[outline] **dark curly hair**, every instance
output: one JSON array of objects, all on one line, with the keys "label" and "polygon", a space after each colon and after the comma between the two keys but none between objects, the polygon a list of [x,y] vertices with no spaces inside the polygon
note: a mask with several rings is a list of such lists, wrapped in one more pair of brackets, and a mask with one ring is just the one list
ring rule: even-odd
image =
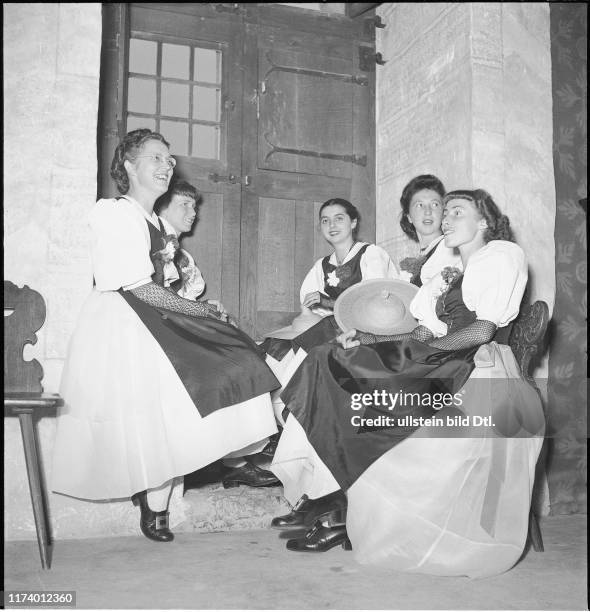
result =
[{"label": "dark curly hair", "polygon": [[150,140],[157,140],[169,147],[169,144],[162,135],[147,128],[140,128],[127,133],[115,150],[111,166],[110,174],[117,186],[118,191],[122,194],[126,194],[129,189],[129,177],[123,163],[127,160],[134,161],[145,143]]},{"label": "dark curly hair", "polygon": [[474,190],[457,190],[447,193],[444,198],[443,203],[445,205],[450,201],[454,199],[464,199],[472,202],[479,213],[487,222],[487,227],[483,235],[485,243],[495,240],[503,240],[515,242],[514,236],[511,228],[509,218],[501,212],[489,193],[482,189],[476,189]]},{"label": "dark curly hair", "polygon": [[321,214],[324,208],[328,207],[326,206],[337,205],[343,207],[346,213],[349,217],[351,221],[357,220],[356,228],[353,228],[352,235],[355,240],[359,230],[360,220],[361,219],[360,214],[357,208],[350,202],[342,198],[331,198],[322,204],[319,210],[319,217],[321,221]]},{"label": "dark curly hair", "polygon": [[174,195],[180,195],[192,198],[198,207],[201,202],[201,196],[195,187],[186,180],[173,178],[170,184],[168,191],[157,199],[153,209],[159,215],[168,208]]},{"label": "dark curly hair", "polygon": [[400,226],[404,233],[413,241],[418,242],[418,237],[415,228],[408,218],[411,200],[416,193],[424,189],[428,189],[436,192],[443,198],[445,194],[445,188],[441,180],[434,175],[427,174],[414,177],[404,188],[400,200],[402,210],[400,220]]}]

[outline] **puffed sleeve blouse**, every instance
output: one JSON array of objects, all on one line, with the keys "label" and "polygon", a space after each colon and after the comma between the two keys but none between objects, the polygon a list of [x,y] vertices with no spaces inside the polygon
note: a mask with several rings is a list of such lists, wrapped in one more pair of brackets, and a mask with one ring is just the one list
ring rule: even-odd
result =
[{"label": "puffed sleeve blouse", "polygon": [[119,199],[102,199],[97,202],[89,214],[89,223],[91,231],[91,256],[96,289],[100,291],[115,291],[121,288],[131,289],[150,282],[154,269],[150,256],[150,237],[146,221],[149,217],[139,204],[124,198]]},{"label": "puffed sleeve blouse", "polygon": [[[369,244],[363,255],[361,256],[360,267],[363,280],[379,278],[398,278],[399,274],[397,268],[387,252],[383,248],[373,244]],[[317,260],[304,279],[300,291],[300,302],[303,303],[305,296],[310,293],[317,291],[324,293],[324,274],[322,266],[323,257]],[[368,243],[362,242],[357,242],[345,258],[343,263],[345,263],[354,257],[363,246]],[[314,312],[322,316],[326,316],[333,313],[325,309],[314,308]],[[337,265],[336,255],[333,252],[329,260],[331,264]]]},{"label": "puffed sleeve blouse", "polygon": [[[490,321],[498,327],[504,327],[517,317],[528,278],[528,269],[524,252],[516,243],[500,240],[492,240],[470,257],[464,273],[462,285],[462,297],[467,308],[475,313],[478,320]],[[439,320],[435,313],[436,302],[443,290],[445,285],[441,274],[437,274],[418,291],[410,306],[410,310],[419,323],[430,329],[437,338],[447,334],[447,325]]]}]

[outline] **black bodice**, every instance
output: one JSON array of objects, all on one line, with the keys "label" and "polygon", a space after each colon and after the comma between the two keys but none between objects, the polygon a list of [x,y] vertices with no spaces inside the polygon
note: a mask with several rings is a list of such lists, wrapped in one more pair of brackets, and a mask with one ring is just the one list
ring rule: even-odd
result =
[{"label": "black bodice", "polygon": [[468,309],[463,300],[462,293],[462,284],[464,276],[462,274],[450,282],[448,290],[443,293],[438,299],[436,305],[436,314],[439,319],[447,325],[448,333],[457,331],[473,323],[476,319],[476,313]]},{"label": "black bodice", "polygon": [[[345,263],[337,266],[330,263],[330,256],[326,256],[322,261],[322,265],[324,280],[324,291],[330,298],[335,299],[346,289],[362,280],[362,275],[360,263],[362,256],[370,244],[365,244],[358,252],[355,256]],[[334,282],[334,277],[338,281],[336,285],[330,284],[330,281]]]}]

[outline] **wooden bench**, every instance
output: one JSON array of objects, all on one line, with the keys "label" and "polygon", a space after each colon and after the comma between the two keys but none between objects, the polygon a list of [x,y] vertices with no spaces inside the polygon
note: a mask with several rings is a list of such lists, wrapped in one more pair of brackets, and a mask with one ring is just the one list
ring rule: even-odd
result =
[{"label": "wooden bench", "polygon": [[[535,357],[542,355],[543,351],[543,343],[549,320],[549,310],[547,304],[543,301],[536,301],[532,305],[523,307],[512,328],[508,342],[519,366],[523,377],[533,386],[540,395],[539,390],[532,376]],[[533,508],[531,507],[529,517],[528,538],[536,552],[544,552],[544,547],[538,520]]]},{"label": "wooden bench", "polygon": [[43,376],[42,365],[36,360],[24,361],[23,350],[27,343],[35,344],[37,340],[36,332],[41,328],[45,320],[46,310],[43,298],[39,293],[26,286],[20,288],[9,281],[4,281],[4,343],[4,415],[10,417],[18,417],[22,436],[28,480],[36,528],[42,568],[49,569],[51,565],[50,549],[51,545],[50,526],[47,513],[46,497],[35,426],[35,420],[43,416],[54,415],[57,407],[64,403],[59,395],[44,393],[40,382]]}]

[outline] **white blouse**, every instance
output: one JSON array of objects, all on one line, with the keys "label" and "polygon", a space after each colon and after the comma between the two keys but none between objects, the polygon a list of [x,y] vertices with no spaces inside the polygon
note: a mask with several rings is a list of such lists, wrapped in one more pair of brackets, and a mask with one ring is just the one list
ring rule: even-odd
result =
[{"label": "white blouse", "polygon": [[[205,281],[191,254],[184,249],[180,249],[188,261],[188,265],[182,270],[188,280],[183,280],[182,286],[177,292],[179,296],[186,299],[195,300],[205,291]],[[164,265],[165,286],[168,286],[179,278],[178,272],[174,263],[169,262]],[[160,217],[167,234],[179,235],[166,218]]]},{"label": "white blouse", "polygon": [[[427,283],[431,278],[440,272],[443,268],[448,266],[455,267],[462,269],[462,265],[460,255],[455,249],[447,247],[444,243],[444,236],[441,236],[435,239],[427,246],[425,250],[420,252],[419,257],[422,257],[434,250],[432,254],[424,264],[421,269],[420,274],[420,278],[423,284]],[[413,275],[411,272],[403,270],[399,275],[399,279],[410,282]]]},{"label": "white blouse", "polygon": [[141,205],[128,196],[120,199],[102,199],[97,202],[89,213],[89,223],[91,231],[91,256],[96,288],[100,291],[115,291],[120,288],[131,289],[150,282],[155,271],[150,256],[150,236],[146,220],[159,228],[156,214],[149,215]]},{"label": "white blouse", "polygon": [[[397,268],[387,252],[382,248],[374,244],[370,244],[361,257],[360,264],[362,279],[393,278],[398,278],[399,274]],[[307,294],[317,291],[325,293],[322,263],[323,258],[319,258],[304,279],[300,291],[300,301],[303,302]],[[344,260],[343,264],[351,260],[367,242],[356,242]],[[313,312],[323,317],[334,314],[329,310],[318,306],[313,308]],[[332,253],[329,260],[330,264],[337,266],[336,254]]]},{"label": "white blouse", "polygon": [[[503,327],[516,318],[528,279],[528,268],[524,252],[516,243],[500,240],[492,240],[470,257],[464,275],[462,286],[463,300],[468,309],[475,312],[477,319],[490,321],[499,327]],[[447,325],[438,319],[435,310],[437,300],[446,286],[441,274],[437,274],[421,287],[410,305],[410,310],[419,323],[429,328],[437,338],[447,334]]]},{"label": "white blouse", "polygon": [[420,276],[422,283],[426,283],[434,276],[440,272],[443,268],[448,266],[452,267],[456,267],[462,270],[462,264],[459,252],[452,248],[447,247],[444,242],[444,235],[439,238],[432,241],[436,244],[429,246],[425,253],[428,253],[430,249],[435,248],[434,252],[424,264],[421,269]]}]

